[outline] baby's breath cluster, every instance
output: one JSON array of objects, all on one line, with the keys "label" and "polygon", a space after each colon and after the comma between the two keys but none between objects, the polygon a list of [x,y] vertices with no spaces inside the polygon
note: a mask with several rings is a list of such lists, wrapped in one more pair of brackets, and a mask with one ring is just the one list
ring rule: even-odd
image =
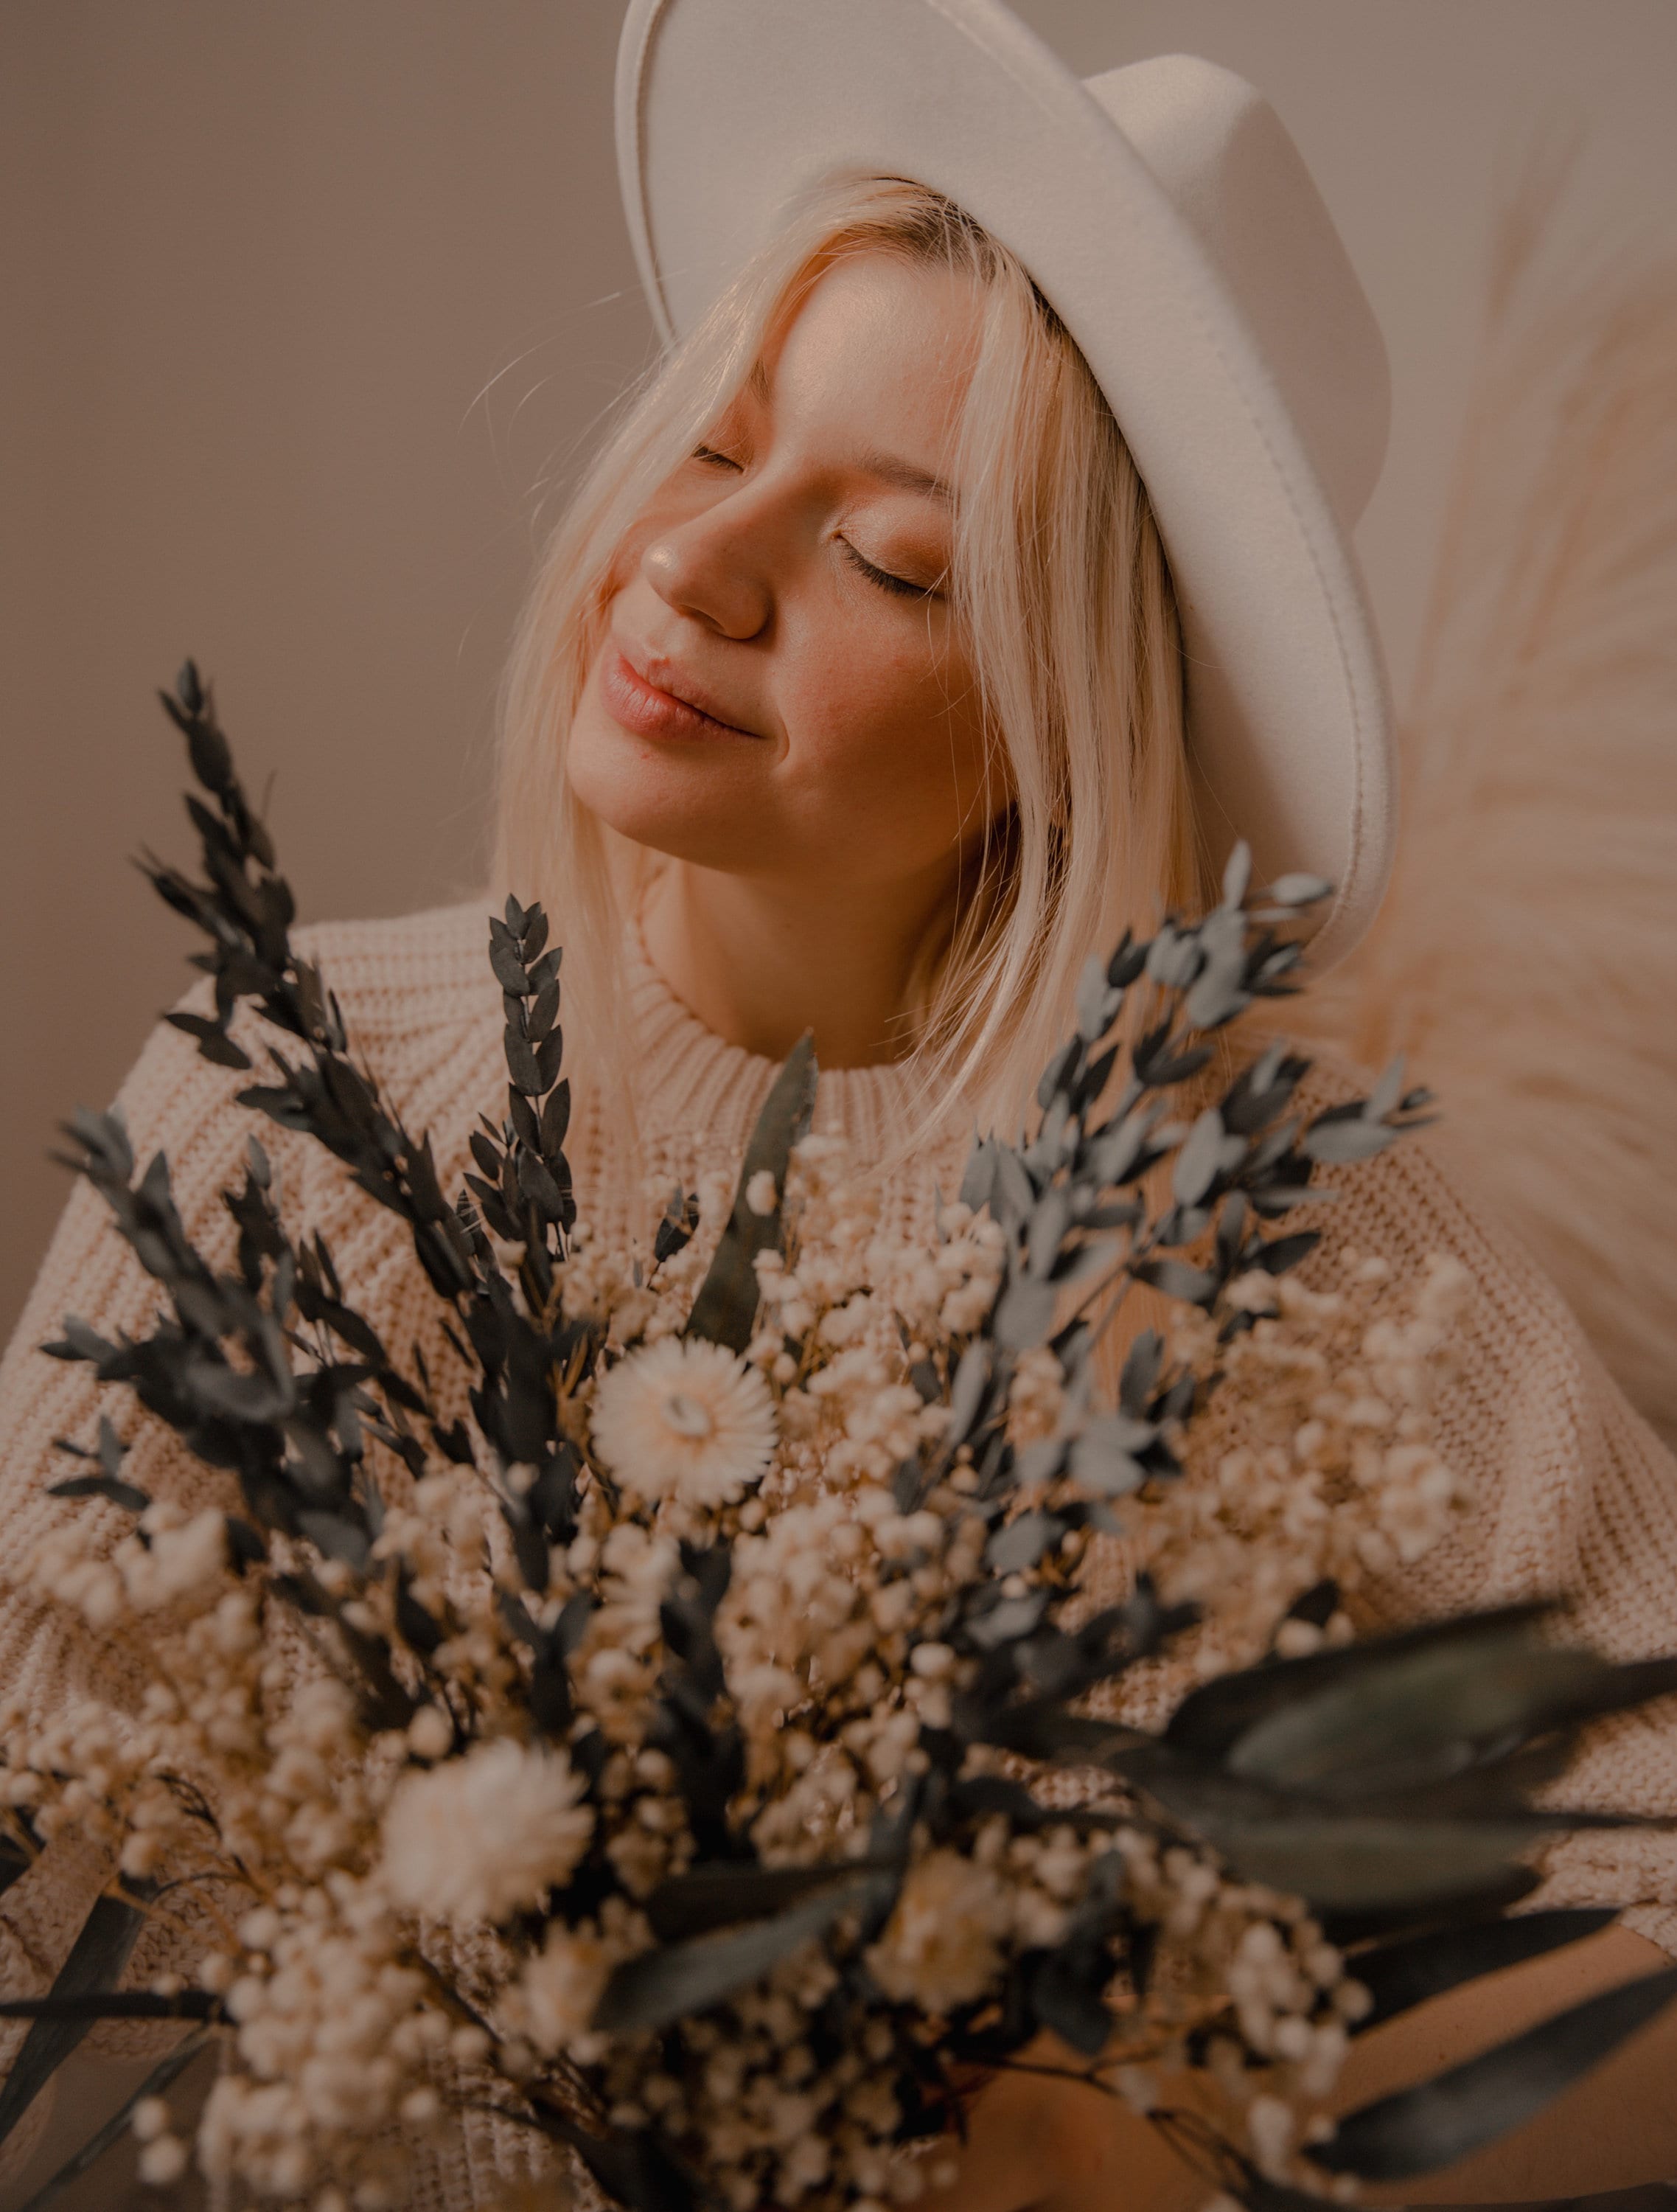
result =
[{"label": "baby's breath cluster", "polygon": [[1172,1352],[1195,1372],[1221,1371],[1219,1385],[1183,1438],[1184,1480],[1156,1486],[1126,1517],[1137,1565],[1205,1613],[1192,1656],[1205,1674],[1252,1662],[1271,1645],[1283,1656],[1299,1656],[1351,1632],[1350,1618],[1337,1608],[1322,1621],[1286,1616],[1297,1598],[1328,1582],[1343,1594],[1419,1562],[1443,1536],[1469,1501],[1465,1485],[1438,1445],[1436,1410],[1459,1364],[1460,1330],[1471,1299],[1471,1281],[1459,1261],[1437,1254],[1414,1282],[1398,1282],[1383,1257],[1342,1252],[1332,1288],[1313,1290],[1294,1276],[1245,1275],[1230,1285],[1230,1305],[1252,1325],[1224,1342],[1211,1317],[1190,1309],[1173,1321]]}]

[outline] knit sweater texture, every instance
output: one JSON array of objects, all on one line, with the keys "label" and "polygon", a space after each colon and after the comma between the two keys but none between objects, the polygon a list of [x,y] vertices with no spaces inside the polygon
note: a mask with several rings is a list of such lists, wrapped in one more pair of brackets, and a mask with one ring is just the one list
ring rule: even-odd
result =
[{"label": "knit sweater texture", "polygon": [[[1364,1594],[1363,1624],[1370,1628],[1545,1594],[1569,1597],[1568,1632],[1620,1659],[1677,1651],[1677,1465],[1612,1383],[1557,1291],[1516,1243],[1456,1184],[1424,1140],[1410,1140],[1370,1164],[1335,1176],[1341,1200],[1321,1217],[1331,1239],[1382,1255],[1404,1274],[1439,1250],[1462,1260],[1476,1285],[1459,1374],[1441,1411],[1441,1448],[1473,1488],[1473,1510],[1421,1563]],[[196,1505],[223,1497],[226,1478],[198,1464],[121,1391],[100,1392],[86,1367],[47,1361],[38,1349],[74,1313],[108,1338],[146,1327],[158,1296],[86,1185],[74,1190],[0,1373],[0,1693],[44,1711],[82,1694],[132,1706],[140,1681],[134,1657],[27,1587],[27,1561],[59,1515],[88,1510],[46,1494],[64,1468],[55,1438],[88,1439],[106,1410],[131,1447],[127,1471],[146,1492]],[[500,996],[487,969],[484,914],[477,903],[396,921],[331,925],[302,935],[342,1003],[352,1036],[411,1129],[430,1131],[445,1190],[458,1186],[475,1120],[503,1097]],[[647,1233],[656,1192],[736,1166],[775,1069],[703,1029],[633,948],[628,967],[640,1158],[609,1100],[585,1097],[568,1143],[582,1215],[608,1244]],[[215,1263],[230,1266],[234,1231],[219,1194],[238,1178],[253,1119],[234,1098],[246,1078],[208,1066],[179,1030],[159,1027],[118,1097],[139,1162],[166,1153],[185,1231]],[[449,1368],[440,1315],[398,1218],[358,1192],[320,1148],[262,1125],[291,1223],[324,1234],[350,1293],[388,1344],[420,1346],[436,1375]],[[1629,1925],[1677,1956],[1677,1836],[1653,1829],[1585,1832],[1551,1847],[1541,1901],[1619,1905]],[[1566,1782],[1568,1802],[1677,1816],[1677,1698],[1595,1725]],[[0,1984],[9,1992],[42,1988],[65,1954],[100,1878],[95,1863],[56,1849],[0,1902]],[[524,2138],[474,2118],[416,2155],[411,2212],[470,2212],[539,2170]],[[823,1073],[815,1127],[846,1136],[860,1160],[880,1159],[905,1125],[908,1079],[890,1066]],[[969,1133],[955,1113],[944,1136],[889,1178],[882,1228],[929,1236],[936,1190],[955,1188]],[[162,1964],[158,1943],[143,1937],[128,1978],[143,1984]],[[136,2047],[134,2032],[105,2030],[111,2048]]]}]

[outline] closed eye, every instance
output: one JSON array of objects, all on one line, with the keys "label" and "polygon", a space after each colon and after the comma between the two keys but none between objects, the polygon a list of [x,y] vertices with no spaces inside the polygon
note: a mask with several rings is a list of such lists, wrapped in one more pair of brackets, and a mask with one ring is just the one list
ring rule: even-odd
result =
[{"label": "closed eye", "polygon": [[881,568],[866,558],[847,540],[841,538],[838,541],[848,562],[861,574],[878,587],[896,595],[927,599],[940,597],[938,586],[924,586]]},{"label": "closed eye", "polygon": [[694,448],[690,457],[694,460],[739,471],[743,466],[740,463],[718,450],[701,443]]}]

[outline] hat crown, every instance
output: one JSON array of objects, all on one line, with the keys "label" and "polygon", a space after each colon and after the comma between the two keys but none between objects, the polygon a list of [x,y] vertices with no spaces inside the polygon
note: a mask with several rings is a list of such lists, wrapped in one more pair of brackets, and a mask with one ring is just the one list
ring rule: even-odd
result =
[{"label": "hat crown", "polygon": [[1390,373],[1380,328],[1320,193],[1285,125],[1263,94],[1236,73],[1192,54],[1170,54],[1127,64],[1084,80],[1085,88],[1133,148],[1215,264],[1255,334],[1282,400],[1299,427],[1342,526],[1349,530],[1365,508],[1384,460],[1390,417]]}]

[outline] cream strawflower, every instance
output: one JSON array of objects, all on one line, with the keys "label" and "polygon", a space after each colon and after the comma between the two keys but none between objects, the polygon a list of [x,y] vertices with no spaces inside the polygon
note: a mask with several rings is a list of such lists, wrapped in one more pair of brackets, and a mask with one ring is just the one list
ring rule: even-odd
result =
[{"label": "cream strawflower", "polygon": [[542,1950],[530,1960],[508,2008],[511,2016],[538,2051],[551,2056],[573,2045],[586,2034],[611,1969],[612,1954],[598,1937],[580,1934],[556,1924],[549,1929]]},{"label": "cream strawflower", "polygon": [[1006,1899],[993,1872],[955,1851],[939,1849],[931,1852],[910,1870],[881,1939],[866,1954],[869,1969],[887,1996],[936,2014],[973,2002],[984,1994],[1001,1964],[999,1940],[1006,1921]]},{"label": "cream strawflower", "polygon": [[384,1816],[381,1875],[385,1892],[398,1905],[460,1924],[501,1920],[515,1911],[538,1904],[550,1888],[567,1879],[587,1846],[594,1822],[592,1810],[577,1803],[584,1785],[564,1754],[500,1738],[425,1771],[409,1774],[397,1785]]},{"label": "cream strawflower", "polygon": [[731,1502],[767,1469],[774,1451],[776,1434],[772,1398],[762,1376],[724,1347],[706,1340],[671,1337],[631,1353],[605,1373],[597,1385],[592,1415],[592,1444],[604,1464],[624,1487],[649,1502],[673,1498],[694,1506],[710,1507]]}]

